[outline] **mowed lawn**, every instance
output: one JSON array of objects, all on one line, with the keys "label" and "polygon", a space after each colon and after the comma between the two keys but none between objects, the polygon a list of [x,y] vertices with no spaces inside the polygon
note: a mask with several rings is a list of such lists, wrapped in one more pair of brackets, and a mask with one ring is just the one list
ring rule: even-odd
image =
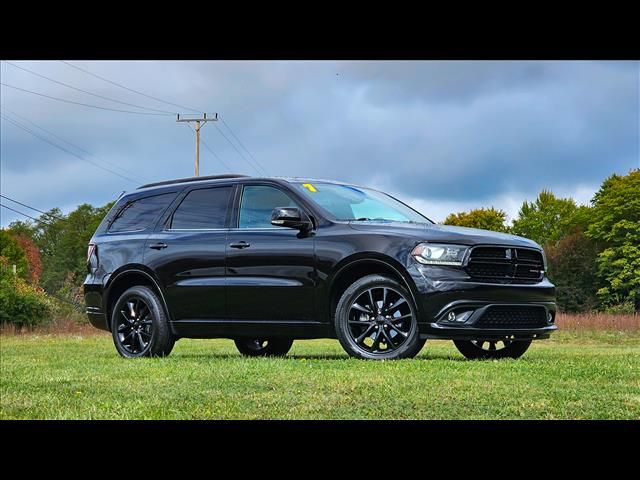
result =
[{"label": "mowed lawn", "polygon": [[241,358],[230,340],[180,340],[169,358],[126,360],[117,357],[109,335],[1,335],[1,419],[20,419],[640,419],[640,332],[561,332],[551,340],[536,342],[520,360],[494,361],[467,361],[459,354],[451,342],[430,341],[415,360],[377,362],[349,359],[334,340],[297,341],[287,359]]}]

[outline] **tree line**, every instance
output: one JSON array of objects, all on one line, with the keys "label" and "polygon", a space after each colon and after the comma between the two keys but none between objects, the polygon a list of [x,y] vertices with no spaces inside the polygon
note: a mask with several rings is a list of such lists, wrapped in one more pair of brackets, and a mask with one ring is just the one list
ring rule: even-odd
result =
[{"label": "tree line", "polygon": [[[446,218],[445,224],[479,228],[514,234],[532,239],[544,247],[548,265],[548,275],[557,288],[558,305],[562,311],[576,312],[596,309],[617,312],[640,311],[640,169],[633,169],[626,175],[612,175],[605,180],[588,205],[577,205],[573,198],[557,198],[551,191],[543,190],[533,202],[524,201],[511,225],[507,224],[505,211],[493,207],[476,209],[466,212],[453,213]],[[24,292],[28,285],[30,294],[40,289],[54,295],[82,303],[81,286],[86,274],[86,257],[87,245],[96,228],[112,206],[111,202],[98,208],[85,203],[65,216],[57,207],[50,210],[34,221],[16,221],[10,224],[8,229],[0,230],[0,264],[3,282],[0,288],[0,310],[11,276],[6,272],[14,264]]]}]

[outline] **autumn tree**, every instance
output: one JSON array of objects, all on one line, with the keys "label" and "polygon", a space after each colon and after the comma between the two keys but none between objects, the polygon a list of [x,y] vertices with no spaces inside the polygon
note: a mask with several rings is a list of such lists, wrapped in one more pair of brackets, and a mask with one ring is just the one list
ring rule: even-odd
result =
[{"label": "autumn tree", "polygon": [[508,228],[505,224],[506,214],[503,210],[499,210],[492,207],[490,208],[484,208],[476,209],[466,212],[452,213],[445,219],[444,224],[449,225],[468,227],[490,230],[498,232],[507,232]]},{"label": "autumn tree", "polygon": [[4,268],[8,268],[13,269],[13,265],[15,265],[17,275],[22,278],[28,278],[28,266],[26,254],[9,230],[5,229],[0,229],[0,257],[5,259]]},{"label": "autumn tree", "polygon": [[29,283],[37,286],[42,272],[42,264],[39,250],[33,241],[33,240],[23,233],[12,235],[25,254],[27,265],[27,275],[26,277]]}]

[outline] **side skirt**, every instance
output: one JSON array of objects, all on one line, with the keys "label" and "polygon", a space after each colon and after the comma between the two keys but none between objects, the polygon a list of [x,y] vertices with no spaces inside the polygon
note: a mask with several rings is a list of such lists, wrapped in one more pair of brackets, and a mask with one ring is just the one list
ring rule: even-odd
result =
[{"label": "side skirt", "polygon": [[247,320],[214,320],[186,319],[171,322],[172,329],[178,337],[185,338],[230,338],[244,336],[285,336],[300,339],[327,338],[336,338],[329,324],[323,322],[293,321]]}]

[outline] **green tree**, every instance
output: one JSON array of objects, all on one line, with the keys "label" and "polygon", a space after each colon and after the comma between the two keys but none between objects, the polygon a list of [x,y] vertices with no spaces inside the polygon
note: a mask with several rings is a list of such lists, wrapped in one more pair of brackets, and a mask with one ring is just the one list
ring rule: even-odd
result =
[{"label": "green tree", "polygon": [[531,239],[542,245],[559,240],[567,234],[572,226],[579,222],[585,222],[585,212],[589,207],[578,207],[572,198],[558,198],[551,191],[543,190],[534,202],[525,201],[519,210],[518,217],[513,222],[512,233]]},{"label": "green tree", "polygon": [[444,224],[449,225],[477,228],[501,232],[507,232],[508,228],[505,224],[506,214],[503,210],[499,210],[493,207],[489,208],[484,208],[476,209],[466,212],[452,213],[445,219]]},{"label": "green tree", "polygon": [[575,226],[568,235],[556,242],[545,245],[545,250],[548,266],[548,274],[552,282],[556,285],[557,303],[561,311],[577,312],[591,310],[597,306],[598,300],[596,293],[597,287],[595,278],[597,250],[595,242],[585,236],[581,227]]},{"label": "green tree", "polygon": [[604,248],[597,258],[597,274],[604,286],[597,292],[606,306],[628,303],[634,304],[636,311],[640,310],[640,169],[635,169],[623,176],[615,174],[606,179],[592,201],[591,222],[586,232],[587,236],[601,244]]},{"label": "green tree", "polygon": [[3,257],[6,261],[8,268],[13,269],[12,265],[16,265],[16,271],[17,275],[24,279],[28,278],[29,274],[27,259],[25,252],[21,247],[18,242],[7,229],[0,229],[0,257]]}]

